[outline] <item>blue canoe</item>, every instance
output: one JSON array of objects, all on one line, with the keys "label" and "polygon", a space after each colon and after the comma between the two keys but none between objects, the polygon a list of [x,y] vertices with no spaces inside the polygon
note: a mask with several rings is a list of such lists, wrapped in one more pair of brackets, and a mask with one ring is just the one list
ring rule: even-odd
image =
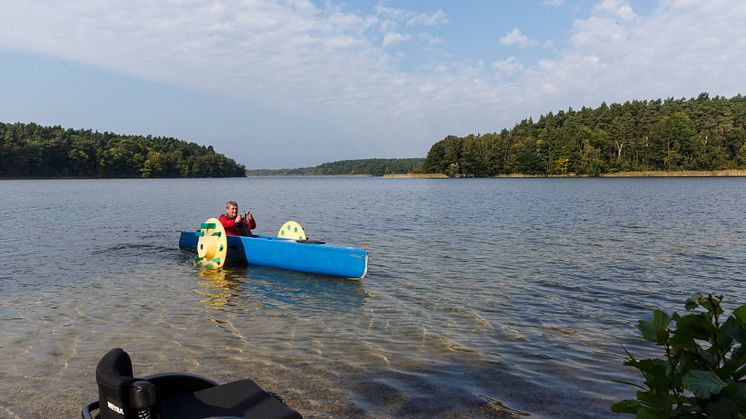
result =
[{"label": "blue canoe", "polygon": [[[303,241],[267,236],[255,236],[251,237],[235,236],[227,236],[228,251],[227,256],[228,261],[285,269],[316,274],[361,279],[367,275],[368,252],[363,249],[328,245],[309,241]],[[199,238],[194,231],[180,232],[179,247],[184,250],[196,252]]]}]

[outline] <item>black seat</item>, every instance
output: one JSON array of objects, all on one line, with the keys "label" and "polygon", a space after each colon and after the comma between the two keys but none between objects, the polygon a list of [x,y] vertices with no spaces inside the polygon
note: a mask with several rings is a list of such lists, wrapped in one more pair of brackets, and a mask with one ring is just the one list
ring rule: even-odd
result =
[{"label": "black seat", "polygon": [[128,354],[120,348],[113,348],[99,361],[96,371],[96,379],[99,391],[99,400],[83,408],[82,413],[83,419],[142,419],[157,418],[166,419],[177,418],[181,419],[214,418],[302,418],[299,413],[285,405],[279,397],[263,390],[252,380],[246,379],[220,385],[209,379],[192,374],[182,373],[164,373],[153,375],[139,379],[134,377],[131,360]]}]

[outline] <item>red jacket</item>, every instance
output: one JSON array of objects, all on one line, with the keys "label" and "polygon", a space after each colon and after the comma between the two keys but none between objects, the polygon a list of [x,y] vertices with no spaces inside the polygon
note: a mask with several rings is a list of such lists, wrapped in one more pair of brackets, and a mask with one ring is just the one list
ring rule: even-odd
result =
[{"label": "red jacket", "polygon": [[[246,235],[241,231],[242,227],[246,224],[246,219],[240,223],[236,223],[234,219],[229,218],[224,214],[219,215],[219,220],[223,226],[225,230],[227,235],[242,236]],[[249,230],[256,228],[256,224],[255,220],[251,219],[248,224]]]}]

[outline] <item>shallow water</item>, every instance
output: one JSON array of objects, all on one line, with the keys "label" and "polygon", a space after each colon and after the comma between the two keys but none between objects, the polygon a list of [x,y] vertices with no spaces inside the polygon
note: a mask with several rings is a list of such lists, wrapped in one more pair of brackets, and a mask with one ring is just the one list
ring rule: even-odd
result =
[{"label": "shallow water", "polygon": [[[611,381],[637,377],[622,366],[622,345],[637,353],[651,350],[637,338],[635,324],[655,306],[682,312],[684,300],[698,290],[723,294],[732,306],[746,301],[745,279],[746,179],[487,179],[449,180],[356,178],[252,178],[212,180],[47,180],[0,181],[0,214],[5,261],[0,277],[0,417],[77,417],[82,405],[96,399],[95,364],[107,350],[118,345],[132,354],[137,376],[169,370],[194,372],[223,382],[247,377],[280,394],[306,417],[505,416],[528,414],[534,417],[605,417],[612,401],[634,397],[634,389]],[[178,250],[179,231],[195,229],[204,219],[220,213],[226,199],[234,199],[257,216],[259,234],[273,234],[286,219],[301,221],[309,237],[335,244],[370,248],[369,277],[359,282],[251,266],[204,273],[192,266],[192,256]]]}]

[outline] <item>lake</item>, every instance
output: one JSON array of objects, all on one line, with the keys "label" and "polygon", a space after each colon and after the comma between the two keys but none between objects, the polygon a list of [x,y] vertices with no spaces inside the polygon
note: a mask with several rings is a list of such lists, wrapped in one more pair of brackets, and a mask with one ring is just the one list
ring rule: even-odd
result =
[{"label": "lake", "polygon": [[[497,417],[529,414],[533,417],[607,417],[611,402],[634,397],[635,389],[611,380],[639,380],[635,372],[622,366],[623,346],[640,355],[656,353],[637,336],[636,323],[655,307],[683,312],[683,302],[697,290],[725,295],[727,311],[746,301],[746,270],[746,178],[554,179],[393,179],[354,177],[272,177],[239,179],[109,180],[0,180],[0,214],[4,260],[0,278],[0,417],[78,417],[81,406],[96,399],[95,366],[111,347],[122,347],[132,355],[136,376],[165,371],[188,371],[224,382],[248,377],[278,394],[306,417]],[[239,201],[239,211],[252,210],[258,222],[257,234],[274,235],[284,220],[300,221],[310,238],[333,244],[370,248],[369,276],[361,282],[251,266],[203,272],[193,266],[192,256],[178,249],[179,231],[196,229],[206,218],[219,215],[228,199]]]}]

